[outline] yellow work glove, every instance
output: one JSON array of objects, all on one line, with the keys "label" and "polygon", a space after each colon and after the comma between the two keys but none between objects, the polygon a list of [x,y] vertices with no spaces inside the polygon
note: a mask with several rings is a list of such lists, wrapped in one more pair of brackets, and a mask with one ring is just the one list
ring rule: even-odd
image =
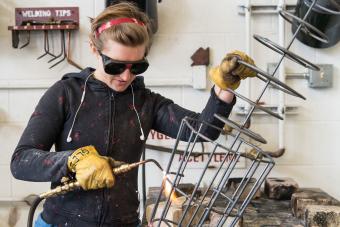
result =
[{"label": "yellow work glove", "polygon": [[228,53],[219,66],[212,68],[209,72],[210,79],[219,87],[224,90],[228,88],[234,90],[239,87],[241,78],[242,80],[248,77],[252,77],[256,76],[256,72],[255,72],[249,68],[238,63],[237,62],[238,59],[242,60],[252,65],[255,65],[253,59],[244,53],[238,50]]},{"label": "yellow work glove", "polygon": [[78,149],[71,154],[68,159],[68,166],[69,170],[75,173],[77,181],[80,183],[81,187],[85,190],[104,188],[106,187],[109,188],[113,186],[115,182],[115,178],[111,166],[111,162],[113,165],[114,159],[110,158],[99,155],[94,146],[86,146]]}]

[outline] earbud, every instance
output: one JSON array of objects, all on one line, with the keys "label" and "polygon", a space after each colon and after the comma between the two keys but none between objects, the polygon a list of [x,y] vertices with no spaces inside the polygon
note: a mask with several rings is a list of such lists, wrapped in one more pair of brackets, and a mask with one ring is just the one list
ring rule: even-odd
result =
[{"label": "earbud", "polygon": [[141,141],[145,140],[144,132],[143,131],[141,127],[141,133],[140,140],[143,140]]},{"label": "earbud", "polygon": [[74,127],[72,127],[67,136],[67,140],[66,138],[67,143],[68,143],[72,142],[72,137],[71,136],[72,128]]}]

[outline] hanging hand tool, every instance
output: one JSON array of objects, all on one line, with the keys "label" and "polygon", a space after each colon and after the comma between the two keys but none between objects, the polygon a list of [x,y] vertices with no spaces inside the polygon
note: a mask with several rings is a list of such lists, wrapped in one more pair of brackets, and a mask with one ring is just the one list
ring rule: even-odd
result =
[{"label": "hanging hand tool", "polygon": [[[33,8],[15,8],[15,26],[8,26],[8,30],[12,30],[12,44],[13,48],[18,48],[20,39],[20,32],[24,31],[28,33],[28,38],[26,42],[20,47],[21,49],[27,46],[30,42],[30,36],[31,31],[44,31],[44,53],[37,58],[39,59],[47,55],[54,57],[48,61],[51,62],[60,58],[61,58],[58,62],[54,63],[50,68],[52,68],[59,64],[67,58],[67,62],[73,65],[78,68],[81,68],[70,59],[68,51],[66,51],[65,31],[68,31],[68,36],[71,31],[79,29],[79,7],[45,7]],[[60,53],[56,55],[50,52],[49,36],[48,33],[49,30],[59,30],[61,34],[61,49]]]},{"label": "hanging hand tool", "polygon": [[60,30],[61,34],[61,50],[60,54],[57,55],[53,58],[48,61],[48,63],[52,62],[53,61],[62,56],[64,57],[53,65],[49,67],[50,69],[54,67],[59,64],[66,59],[65,40],[64,30]]},{"label": "hanging hand tool", "polygon": [[72,65],[81,70],[83,70],[83,67],[82,67],[76,63],[71,59],[71,52],[70,54],[71,46],[71,32],[69,31],[67,31],[67,45],[66,49],[67,47],[66,58],[68,63]]},{"label": "hanging hand tool", "polygon": [[30,40],[30,31],[28,31],[27,34],[28,38],[27,36],[27,40],[26,43],[21,46],[20,49],[21,49],[27,46],[28,44],[29,46]]},{"label": "hanging hand tool", "polygon": [[55,55],[50,52],[49,49],[49,41],[48,34],[48,30],[44,30],[44,49],[45,53],[44,53],[37,58],[37,60],[38,60],[43,57],[47,55],[51,55],[49,56],[55,57]]}]

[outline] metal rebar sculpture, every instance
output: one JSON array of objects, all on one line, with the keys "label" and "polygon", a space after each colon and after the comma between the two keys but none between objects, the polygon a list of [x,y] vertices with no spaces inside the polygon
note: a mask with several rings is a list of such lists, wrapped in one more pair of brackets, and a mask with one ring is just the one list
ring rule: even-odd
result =
[{"label": "metal rebar sculpture", "polygon": [[[257,146],[251,143],[249,139],[255,140],[260,143],[267,143],[265,139],[260,135],[244,127],[255,109],[261,110],[281,120],[284,119],[280,115],[258,104],[265,91],[269,85],[286,93],[300,98],[305,99],[305,97],[276,78],[274,76],[280,65],[285,57],[290,59],[303,66],[315,70],[319,70],[318,66],[289,51],[289,50],[299,31],[304,32],[321,41],[327,42],[327,36],[305,21],[313,7],[318,7],[317,0],[314,0],[305,15],[302,19],[295,16],[284,10],[280,10],[279,13],[285,20],[298,26],[298,27],[291,40],[286,48],[282,47],[266,38],[254,34],[254,39],[276,52],[282,55],[275,69],[271,75],[256,67],[248,64],[242,61],[237,62],[250,68],[257,73],[257,78],[265,82],[264,87],[257,99],[253,101],[228,88],[234,95],[250,104],[250,109],[244,120],[243,124],[239,124],[219,115],[215,115],[215,117],[233,129],[231,136],[233,138],[231,143],[228,147],[210,139],[202,133],[202,128],[210,127],[216,130],[223,130],[212,125],[190,118],[186,118],[182,121],[172,153],[166,170],[164,179],[168,185],[171,184],[169,195],[175,193],[183,198],[182,209],[183,211],[179,220],[169,220],[167,217],[171,204],[175,202],[171,195],[162,204],[161,210],[157,212],[160,207],[161,197],[166,185],[163,183],[155,204],[154,205],[149,222],[149,226],[202,226],[209,216],[210,212],[215,212],[219,214],[220,218],[217,226],[222,226],[228,218],[229,226],[235,226],[242,216],[245,209],[275,164],[272,158],[264,152]],[[196,144],[203,141],[208,142],[211,148],[208,154],[208,158],[204,165],[201,174],[197,179],[193,191],[189,194],[180,189],[179,185],[188,173],[189,159],[191,153],[195,150]],[[248,165],[238,185],[233,190],[230,186],[231,179],[235,174],[236,164],[243,158],[248,161]],[[185,146],[183,156],[176,167],[174,167],[174,159],[176,152],[179,148],[181,135],[189,131],[191,136]],[[207,171],[214,155],[217,151],[225,154],[224,159],[212,176],[207,177]],[[225,205],[223,210],[214,208],[217,198],[225,200]],[[200,197],[198,191],[203,185],[203,178],[209,182]],[[238,150],[243,145],[251,147],[251,152],[247,152],[243,153]],[[169,174],[176,168],[176,173],[171,180]],[[250,184],[251,177],[256,177],[256,181]],[[245,190],[249,185],[251,189],[248,191]],[[246,199],[240,200],[241,195]]]}]

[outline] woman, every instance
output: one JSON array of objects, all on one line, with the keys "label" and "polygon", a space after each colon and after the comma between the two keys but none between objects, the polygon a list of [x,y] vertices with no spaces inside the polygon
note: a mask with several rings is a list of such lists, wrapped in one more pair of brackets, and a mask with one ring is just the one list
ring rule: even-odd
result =
[{"label": "woman", "polygon": [[[90,47],[97,63],[96,69],[87,68],[79,73],[66,74],[63,78],[48,89],[39,102],[26,127],[12,157],[11,170],[15,178],[28,181],[51,181],[51,188],[59,186],[62,177],[67,176],[78,180],[83,189],[56,197],[46,199],[43,211],[36,222],[36,226],[80,226],[84,227],[105,226],[138,226],[140,222],[138,209],[139,203],[137,192],[137,169],[116,177],[112,173],[112,166],[117,164],[116,160],[130,163],[139,161],[145,141],[151,129],[172,137],[176,137],[181,121],[185,116],[196,118],[220,127],[224,125],[213,117],[215,113],[228,116],[235,102],[235,96],[219,87],[235,89],[239,84],[240,79],[252,75],[249,71],[237,65],[236,57],[249,61],[248,57],[240,52],[227,55],[220,67],[213,68],[211,75],[212,80],[217,84],[211,91],[211,96],[202,113],[195,113],[180,107],[168,99],[145,88],[142,77],[136,76],[146,71],[148,64],[146,58],[150,44],[150,24],[148,18],[133,5],[125,2],[107,8],[91,22]],[[217,130],[207,130],[202,132],[214,139],[219,136]],[[54,143],[56,152],[49,152]]]}]

